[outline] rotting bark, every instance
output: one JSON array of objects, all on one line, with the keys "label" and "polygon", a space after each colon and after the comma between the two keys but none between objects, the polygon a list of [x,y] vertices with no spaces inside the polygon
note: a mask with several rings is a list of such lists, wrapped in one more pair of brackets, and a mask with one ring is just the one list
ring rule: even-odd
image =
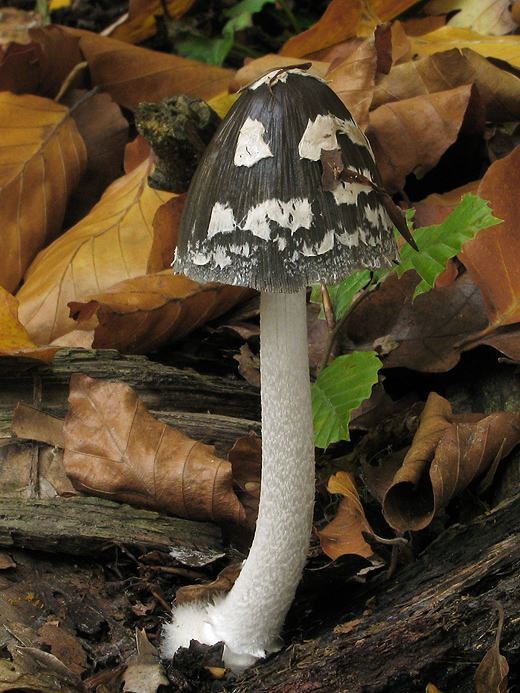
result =
[{"label": "rotting bark", "polygon": [[61,498],[24,500],[9,498],[0,498],[0,546],[76,555],[97,556],[103,548],[112,544],[120,544],[129,550],[141,554],[156,550],[168,553],[171,548],[180,546],[206,552],[222,552],[221,532],[217,525],[164,516],[152,511],[144,510],[102,499],[90,497],[74,497],[67,499]]},{"label": "rotting bark", "polygon": [[441,690],[453,693],[475,693],[474,675],[479,663],[494,641],[498,617],[492,600],[500,601],[505,613],[505,623],[501,641],[501,651],[508,661],[510,669],[509,691],[518,690],[520,666],[520,523],[520,495],[502,503],[492,512],[464,525],[455,525],[439,536],[416,562],[387,582],[380,578],[365,586],[341,625],[318,638],[294,645],[248,673],[236,684],[229,683],[225,689],[236,693],[287,693],[291,692],[350,693],[420,693],[431,682]]},{"label": "rotting bark", "polygon": [[66,409],[70,377],[74,372],[81,372],[93,378],[120,381],[135,389],[150,410],[196,412],[259,420],[260,416],[260,400],[258,391],[246,383],[215,376],[206,376],[153,362],[142,356],[124,356],[113,350],[64,349],[58,352],[50,365],[40,365],[16,359],[3,358],[0,362],[0,382],[2,386],[2,399],[1,406],[13,409],[20,400],[32,405],[34,387],[33,372],[42,380],[41,406],[46,409]]}]

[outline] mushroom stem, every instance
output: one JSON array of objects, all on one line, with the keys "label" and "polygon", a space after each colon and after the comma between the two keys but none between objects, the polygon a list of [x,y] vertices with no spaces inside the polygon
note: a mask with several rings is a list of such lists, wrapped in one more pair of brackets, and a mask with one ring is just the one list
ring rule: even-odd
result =
[{"label": "mushroom stem", "polygon": [[308,548],[314,503],[314,446],[308,358],[306,310],[306,291],[293,294],[261,293],[261,355],[262,447],[262,483],[256,531],[250,553],[236,582],[230,592],[213,603],[194,603],[182,604],[174,609],[171,623],[164,625],[162,655],[171,658],[179,647],[188,647],[192,639],[210,645],[222,641],[224,645],[223,659],[226,666],[239,673],[270,652],[280,649],[279,635],[301,576]]},{"label": "mushroom stem", "polygon": [[261,293],[261,334],[262,471],[260,503],[254,540],[247,560],[232,590],[217,607],[212,617],[216,632],[226,645],[226,649],[238,655],[252,655],[251,661],[279,648],[278,638],[302,574],[308,547],[313,513],[315,468],[306,314],[306,290],[293,294]]}]

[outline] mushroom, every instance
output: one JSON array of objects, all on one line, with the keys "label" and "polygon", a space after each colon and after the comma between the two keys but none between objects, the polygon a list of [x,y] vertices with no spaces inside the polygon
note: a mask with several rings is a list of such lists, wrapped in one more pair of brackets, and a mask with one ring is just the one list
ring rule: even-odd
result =
[{"label": "mushroom", "polygon": [[192,180],[181,221],[174,270],[200,282],[216,281],[260,290],[260,356],[262,427],[262,470],[260,503],[254,540],[239,577],[229,593],[212,602],[178,605],[163,630],[162,655],[170,658],[179,647],[188,647],[192,639],[210,645],[223,641],[223,663],[237,673],[280,647],[280,632],[302,574],[309,543],[314,501],[314,449],[306,322],[306,287],[312,282],[337,283],[357,269],[388,267],[399,258],[392,222],[380,192],[381,181],[369,143],[342,102],[324,81],[307,72],[308,64],[273,70],[247,86],[219,127]]}]

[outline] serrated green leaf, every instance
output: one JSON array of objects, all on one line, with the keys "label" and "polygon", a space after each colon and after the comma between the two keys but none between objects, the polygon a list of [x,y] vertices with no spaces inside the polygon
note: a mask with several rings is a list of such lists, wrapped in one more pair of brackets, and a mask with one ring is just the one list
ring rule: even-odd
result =
[{"label": "serrated green leaf", "polygon": [[419,248],[419,252],[414,251],[408,244],[401,249],[401,264],[397,267],[398,277],[411,268],[415,269],[421,277],[422,281],[415,290],[414,297],[433,288],[436,279],[446,268],[449,259],[457,255],[461,250],[463,243],[475,237],[478,231],[502,222],[494,216],[487,202],[473,193],[467,193],[454,211],[439,225],[418,228],[414,233],[414,238]]},{"label": "serrated green leaf", "polygon": [[341,440],[349,440],[349,424],[351,411],[360,406],[362,402],[370,396],[373,385],[378,381],[378,372],[382,365],[375,352],[355,352],[337,357],[333,362],[319,374],[312,388],[312,398],[315,439],[316,446],[325,448],[332,443]]}]

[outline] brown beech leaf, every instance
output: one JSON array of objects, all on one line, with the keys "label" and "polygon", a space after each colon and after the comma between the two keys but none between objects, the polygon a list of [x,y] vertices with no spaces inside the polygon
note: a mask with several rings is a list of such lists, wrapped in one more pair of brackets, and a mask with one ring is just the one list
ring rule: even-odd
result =
[{"label": "brown beech leaf", "polygon": [[517,27],[511,16],[511,4],[509,0],[430,0],[423,10],[428,14],[452,14],[447,24],[456,27],[469,27],[483,35],[497,35],[508,34],[514,31]]},{"label": "brown beech leaf", "polygon": [[[63,28],[56,25],[28,29],[27,43],[13,42],[6,45],[0,53],[0,91],[8,91],[18,94],[30,93],[53,98],[57,95],[63,82],[76,65],[84,60],[79,48],[79,38],[66,33]],[[82,75],[78,75],[72,84],[79,87],[82,81]]]},{"label": "brown beech leaf", "polygon": [[170,512],[189,519],[222,522],[244,522],[245,512],[232,489],[231,464],[215,456],[214,447],[197,442],[152,417],[141,400],[131,388],[124,384],[99,381],[77,373],[71,377],[69,408],[64,427],[66,449],[64,459],[65,468],[76,489],[95,495],[164,512]]},{"label": "brown beech leaf", "polygon": [[182,275],[177,275],[170,269],[156,274],[142,276],[124,281],[106,289],[104,293],[88,296],[84,302],[69,302],[71,314],[78,322],[87,321],[89,325],[94,314],[99,324],[95,329],[93,348],[114,348],[125,353],[147,353],[167,343],[178,340],[206,322],[225,313],[237,303],[254,295],[254,290],[216,283],[200,284]]},{"label": "brown beech leaf", "polygon": [[147,179],[153,165],[153,156],[150,152],[147,159],[131,171],[111,184],[99,202],[88,215],[39,254],[27,272],[24,284],[17,295],[20,304],[19,315],[33,341],[44,345],[78,327],[69,316],[68,302],[102,291],[116,283],[145,273],[153,237],[152,223],[156,210],[172,195],[149,188]]},{"label": "brown beech leaf", "polygon": [[[301,57],[323,49],[355,36],[356,30],[361,12],[361,7],[368,3],[350,0],[332,0],[320,20],[309,29],[288,40],[279,53],[284,56]],[[416,0],[371,0],[371,11],[383,22],[391,20],[413,5]]]},{"label": "brown beech leaf", "polygon": [[65,30],[80,38],[80,47],[88,64],[93,83],[102,87],[117,103],[132,110],[141,102],[158,102],[164,98],[173,94],[185,94],[193,98],[208,100],[226,90],[233,77],[234,71],[172,55],[151,50],[86,31],[66,27]]},{"label": "brown beech leaf", "polygon": [[261,439],[252,434],[238,439],[228,454],[228,458],[233,470],[233,477],[239,489],[237,495],[245,508],[248,528],[254,529],[257,517],[260,492],[261,468]]},{"label": "brown beech leaf", "polygon": [[477,92],[472,86],[468,85],[445,91],[416,97],[397,102],[385,104],[371,112],[369,125],[366,132],[372,146],[385,186],[390,194],[404,189],[407,174],[414,173],[417,178],[421,178],[438,163],[439,159],[449,146],[455,142],[465,122],[472,129],[476,127],[483,130],[484,124],[483,107]]},{"label": "brown beech leaf", "polygon": [[502,605],[497,602],[493,602],[498,609],[499,619],[494,645],[486,652],[478,667],[474,677],[477,693],[505,693],[508,686],[508,680],[509,666],[507,660],[500,652],[500,642],[504,620],[504,611]]},{"label": "brown beech leaf", "polygon": [[447,371],[458,363],[462,350],[458,343],[485,327],[488,323],[480,291],[466,272],[446,286],[433,289],[412,301],[414,291],[421,278],[414,272],[406,272],[400,279],[395,275],[390,276],[379,289],[361,302],[350,318],[347,336],[352,349],[352,342],[357,349],[377,349],[384,357],[385,367],[404,367],[425,372],[440,372]]},{"label": "brown beech leaf", "polygon": [[60,231],[68,198],[78,183],[86,164],[86,152],[84,144],[67,107],[41,97],[29,95],[15,95],[4,91],[0,96],[0,125],[2,132],[0,147],[0,204],[2,223],[0,246],[2,261],[0,265],[0,284],[9,291],[15,289],[28,266],[40,249],[55,238]]},{"label": "brown beech leaf", "polygon": [[411,447],[384,498],[383,507],[385,517],[391,526],[398,531],[418,530],[427,526],[439,510],[447,505],[451,499],[462,492],[472,480],[483,474],[496,460],[505,457],[520,440],[520,414],[505,411],[492,413],[488,416],[478,414],[455,418],[452,414],[450,403],[435,393],[430,393],[421,417],[419,427]]},{"label": "brown beech leaf", "polygon": [[518,191],[520,187],[520,147],[516,147],[510,155],[493,163],[487,171],[478,188],[478,194],[483,198],[489,200],[494,216],[504,220],[502,224],[480,231],[474,239],[464,244],[463,251],[459,256],[482,294],[490,325],[481,335],[486,334],[501,326],[520,322],[520,267],[517,259],[520,255],[520,236],[518,232]]},{"label": "brown beech leaf", "polygon": [[26,330],[18,319],[18,301],[4,289],[0,285],[0,355],[7,356],[34,358],[48,363],[52,362],[55,354],[60,348],[59,346],[53,347],[39,347],[31,341]]},{"label": "brown beech leaf", "polygon": [[474,83],[485,106],[487,120],[496,122],[520,120],[520,81],[516,75],[495,65],[480,54],[469,48],[454,48],[447,51],[443,51],[395,66],[388,75],[381,76],[374,90],[372,108],[374,109],[383,104],[443,91]]},{"label": "brown beech leaf", "polygon": [[322,530],[317,532],[323,552],[334,560],[340,556],[348,554],[355,554],[369,559],[373,554],[371,547],[364,539],[362,532],[373,534],[373,530],[367,520],[357,491],[354,474],[341,471],[330,477],[327,488],[330,493],[338,493],[344,496],[340,504],[335,518]]}]

